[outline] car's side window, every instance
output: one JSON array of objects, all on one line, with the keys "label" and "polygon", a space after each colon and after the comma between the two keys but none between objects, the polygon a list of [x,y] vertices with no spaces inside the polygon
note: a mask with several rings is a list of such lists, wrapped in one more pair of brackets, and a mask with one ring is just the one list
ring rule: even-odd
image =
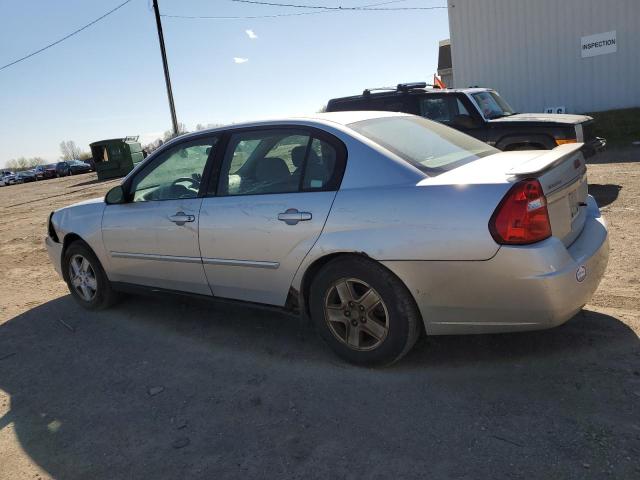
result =
[{"label": "car's side window", "polygon": [[457,115],[469,115],[468,111],[457,97],[450,96],[427,96],[420,99],[420,111],[422,116],[431,120],[447,124],[452,123]]},{"label": "car's side window", "polygon": [[337,168],[337,153],[334,147],[328,143],[318,139],[314,138],[307,154],[303,180],[302,185],[302,190],[312,190],[325,189],[334,178],[335,169]]},{"label": "car's side window", "polygon": [[331,186],[331,182],[335,182],[335,171],[338,163],[336,149],[328,143],[315,137],[309,132],[294,130],[261,130],[231,134],[221,170],[218,187],[218,195],[244,195],[286,193],[314,190],[324,190]]},{"label": "car's side window", "polygon": [[129,190],[133,196],[133,201],[137,202],[184,199],[197,197],[207,160],[212,156],[218,141],[217,137],[207,137],[180,143],[160,154],[148,168],[144,168],[139,174],[135,176]]}]

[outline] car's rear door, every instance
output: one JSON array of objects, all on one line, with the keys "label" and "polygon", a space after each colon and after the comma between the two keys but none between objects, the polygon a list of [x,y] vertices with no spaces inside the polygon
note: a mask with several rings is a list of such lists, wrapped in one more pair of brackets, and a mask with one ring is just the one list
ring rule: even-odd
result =
[{"label": "car's rear door", "polygon": [[284,305],[293,278],[300,264],[321,233],[341,180],[346,160],[346,148],[339,140],[319,130],[295,127],[281,127],[265,129],[244,129],[233,132],[225,139],[226,149],[208,197],[203,200],[199,226],[200,249],[208,282],[215,296],[276,305]]},{"label": "car's rear door", "polygon": [[202,264],[198,242],[199,213],[205,189],[201,182],[208,161],[213,158],[218,140],[217,136],[204,136],[181,142],[165,150],[135,173],[125,184],[130,197],[125,204],[106,205],[102,223],[103,242],[109,255],[111,280],[122,282],[201,294],[211,295]]}]

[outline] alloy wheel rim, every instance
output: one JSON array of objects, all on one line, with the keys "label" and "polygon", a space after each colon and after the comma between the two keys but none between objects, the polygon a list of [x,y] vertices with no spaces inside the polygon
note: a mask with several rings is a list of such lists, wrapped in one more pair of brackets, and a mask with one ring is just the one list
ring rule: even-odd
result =
[{"label": "alloy wheel rim", "polygon": [[373,350],[382,344],[388,335],[389,327],[389,317],[387,307],[378,292],[364,281],[353,278],[341,278],[332,283],[325,294],[324,303],[325,320],[332,334],[342,343],[354,350],[361,351]]},{"label": "alloy wheel rim", "polygon": [[77,254],[71,257],[69,264],[69,276],[71,285],[83,301],[90,302],[95,298],[97,291],[97,281],[95,272],[89,261],[81,255]]}]

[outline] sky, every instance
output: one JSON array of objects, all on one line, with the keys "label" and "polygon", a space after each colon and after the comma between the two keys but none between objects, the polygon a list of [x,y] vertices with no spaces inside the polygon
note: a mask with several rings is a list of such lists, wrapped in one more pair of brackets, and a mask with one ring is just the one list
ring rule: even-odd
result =
[{"label": "sky", "polygon": [[[431,81],[437,68],[438,41],[449,37],[447,9],[419,11],[341,12],[271,18],[228,20],[183,19],[163,17],[163,29],[178,120],[192,131],[196,124],[222,124],[262,118],[317,112],[331,98],[360,93],[364,88],[391,85],[411,81]],[[52,162],[60,156],[59,145],[62,140],[74,140],[84,151],[92,141],[139,134],[143,143],[150,142],[172,127],[151,0],[133,0],[113,14],[62,43],[0,72],[0,166],[12,158],[38,156]],[[120,4],[124,0],[0,0],[0,65],[4,65],[61,38]],[[247,16],[299,13],[311,10],[237,3],[226,0],[158,0],[162,15],[213,16]],[[363,0],[301,0],[281,2],[307,5],[354,6],[378,2]],[[391,3],[386,7],[446,6],[446,0],[408,0]]]}]

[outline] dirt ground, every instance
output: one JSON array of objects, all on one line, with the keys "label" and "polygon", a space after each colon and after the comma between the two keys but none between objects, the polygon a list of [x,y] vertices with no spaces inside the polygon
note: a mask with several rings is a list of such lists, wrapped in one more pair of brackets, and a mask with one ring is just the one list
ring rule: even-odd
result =
[{"label": "dirt ground", "polygon": [[50,210],[105,193],[116,181],[98,183],[94,174],[0,188],[0,479],[81,478],[470,478],[640,478],[640,150],[610,151],[601,163],[588,165],[591,188],[610,224],[611,257],[607,273],[590,305],[564,326],[548,331],[522,334],[428,338],[396,366],[381,371],[355,368],[338,361],[304,322],[284,314],[182,298],[131,297],[111,310],[90,314],[77,307],[52,269],[43,244]]}]

